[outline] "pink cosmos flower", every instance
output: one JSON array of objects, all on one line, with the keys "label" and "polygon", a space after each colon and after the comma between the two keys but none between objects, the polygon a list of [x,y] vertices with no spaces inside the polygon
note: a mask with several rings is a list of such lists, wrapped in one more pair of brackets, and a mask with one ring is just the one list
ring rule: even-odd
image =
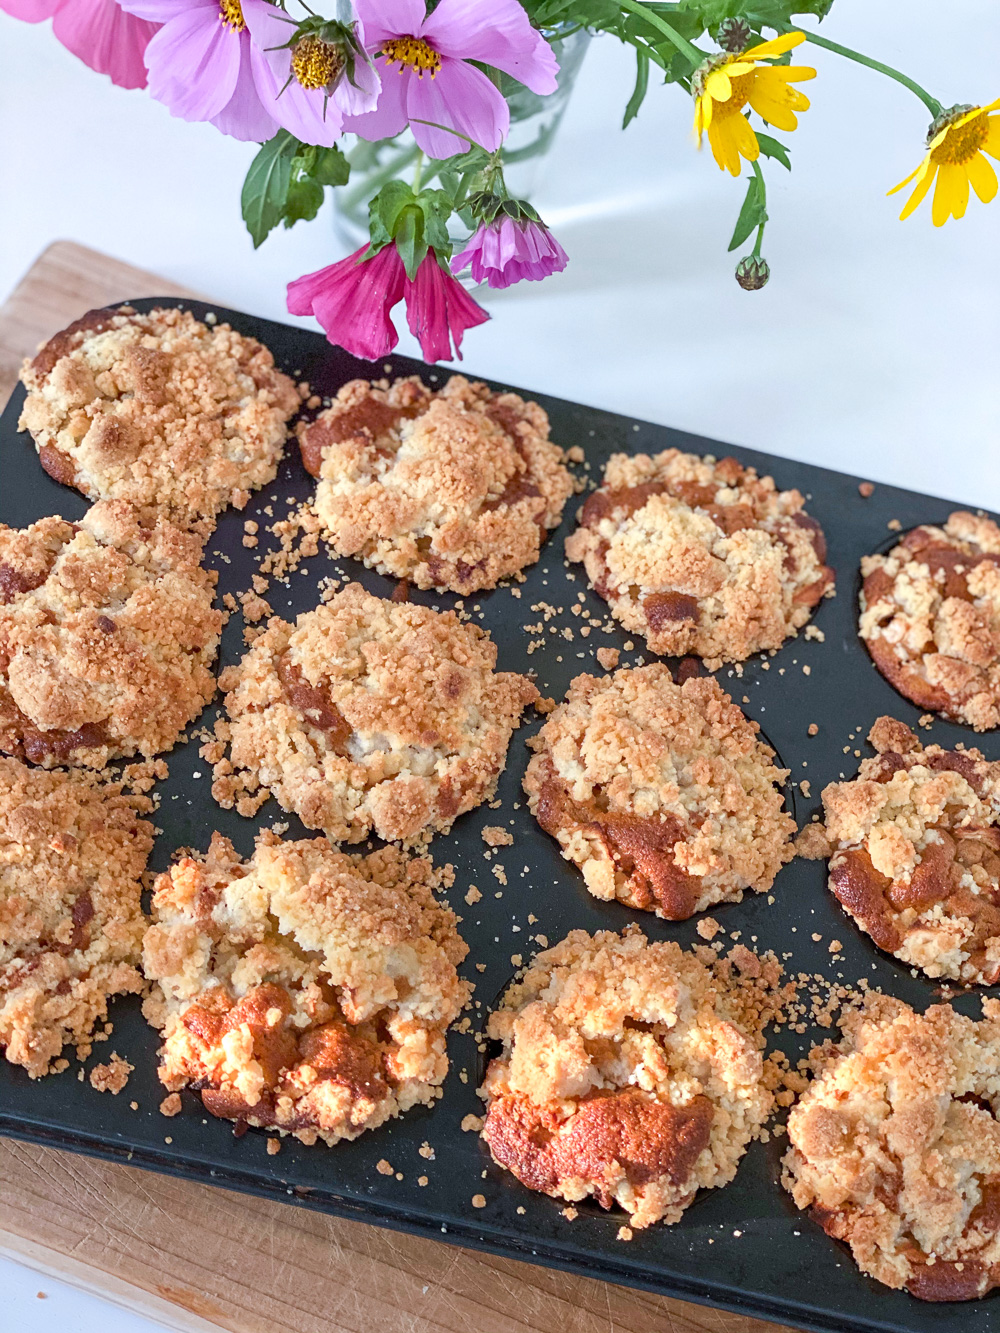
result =
[{"label": "pink cosmos flower", "polygon": [[390,310],[402,299],[406,276],[403,262],[394,244],[388,244],[366,262],[362,258],[369,246],[365,245],[347,258],[289,283],[287,289],[287,310],[294,315],[313,315],[321,325],[330,341],[342,346],[353,355],[368,360],[375,360],[388,354],[398,343],[398,334],[390,318]]},{"label": "pink cosmos flower", "polygon": [[299,24],[283,10],[265,0],[242,0],[243,12],[253,43],[251,54],[254,81],[265,106],[281,126],[304,142],[330,148],[343,131],[344,115],[369,113],[376,105],[382,80],[363,48],[363,31],[356,32],[359,46],[353,68],[353,84],[343,64],[344,57],[335,44],[323,40],[321,35],[305,36],[293,46],[287,45],[295,36]]},{"label": "pink cosmos flower", "polygon": [[129,89],[146,87],[147,75],[143,57],[146,47],[156,30],[156,24],[138,19],[123,11],[115,0],[0,0],[0,9],[18,19],[34,23],[53,17],[53,33],[63,45],[93,70],[109,76],[116,85]]},{"label": "pink cosmos flower", "polygon": [[390,243],[365,260],[366,245],[345,259],[290,283],[287,289],[287,308],[292,315],[313,315],[323,327],[329,340],[357,357],[373,361],[387,355],[398,343],[398,333],[389,315],[393,307],[405,298],[409,329],[418,338],[425,360],[451,359],[453,342],[458,359],[465,330],[490,318],[441,264],[433,250],[429,250],[411,282],[394,243]]},{"label": "pink cosmos flower", "polygon": [[[364,27],[367,44],[382,75],[382,91],[376,109],[366,115],[349,117],[345,127],[369,141],[395,137],[408,123],[419,147],[432,158],[445,158],[466,150],[472,141],[491,152],[500,146],[509,129],[509,107],[489,77],[467,61],[479,61],[509,74],[538,94],[555,92],[558,63],[547,41],[533,28],[520,2],[511,0],[442,0],[428,17],[424,0],[356,0],[356,9]],[[453,128],[457,134],[422,122]]]},{"label": "pink cosmos flower", "polygon": [[452,269],[457,273],[470,264],[473,279],[478,283],[485,281],[494,289],[505,288],[522,280],[539,281],[565,268],[569,258],[554,236],[541,222],[528,219],[518,220],[501,214],[492,222],[482,224],[461,253],[453,258]]}]

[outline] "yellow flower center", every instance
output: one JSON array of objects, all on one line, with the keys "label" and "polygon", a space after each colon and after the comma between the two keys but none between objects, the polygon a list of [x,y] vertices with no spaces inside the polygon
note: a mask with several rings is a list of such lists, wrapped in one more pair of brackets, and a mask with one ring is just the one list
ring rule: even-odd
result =
[{"label": "yellow flower center", "polygon": [[314,90],[325,88],[335,81],[344,66],[344,57],[339,47],[315,37],[305,37],[294,46],[291,58],[291,68],[294,76],[303,89]]},{"label": "yellow flower center", "polygon": [[235,31],[240,32],[244,30],[246,26],[240,0],[219,0],[220,17],[221,21]]},{"label": "yellow flower center", "polygon": [[723,102],[715,102],[714,109],[714,117],[724,116],[741,113],[743,108],[748,102],[756,76],[756,71],[752,70],[744,74],[730,78],[732,93],[730,98]]},{"label": "yellow flower center", "polygon": [[425,71],[429,71],[433,79],[441,67],[441,57],[424,40],[409,36],[388,39],[383,43],[381,53],[388,64],[399,63],[401,74],[405,66],[411,66],[421,78]]},{"label": "yellow flower center", "polygon": [[931,160],[936,165],[962,165],[970,161],[981,150],[989,135],[989,118],[984,112],[965,123],[947,128],[943,142],[931,152]]}]

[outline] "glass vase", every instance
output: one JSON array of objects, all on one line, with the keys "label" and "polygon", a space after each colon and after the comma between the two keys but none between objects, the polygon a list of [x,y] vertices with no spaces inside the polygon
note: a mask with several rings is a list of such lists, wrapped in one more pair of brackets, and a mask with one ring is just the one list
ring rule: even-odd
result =
[{"label": "glass vase", "polygon": [[[586,30],[578,30],[550,42],[560,66],[556,92],[540,97],[509,77],[501,76],[501,90],[510,106],[511,126],[504,150],[504,176],[511,195],[529,201],[536,186],[541,163],[556,135],[591,38]],[[360,140],[348,155],[352,169],[348,185],[334,192],[334,227],[337,238],[352,253],[369,239],[368,203],[386,182],[395,178],[409,179],[413,173],[419,151],[408,129],[394,139],[371,142]],[[433,187],[440,164],[429,159],[421,172],[421,185]],[[452,216],[453,240],[465,241],[468,232],[457,216]]]}]

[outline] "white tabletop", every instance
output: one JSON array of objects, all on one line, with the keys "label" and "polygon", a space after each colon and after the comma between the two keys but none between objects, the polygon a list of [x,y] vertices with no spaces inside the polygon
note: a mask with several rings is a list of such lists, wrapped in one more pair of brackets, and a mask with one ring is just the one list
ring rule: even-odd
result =
[{"label": "white tabletop", "polygon": [[[985,506],[999,508],[997,349],[1000,332],[999,200],[987,208],[972,199],[966,219],[935,231],[926,206],[906,224],[898,223],[899,200],[883,196],[919,162],[928,115],[911,93],[813,47],[819,78],[807,87],[814,106],[792,136],[793,176],[767,162],[771,219],[764,247],[773,275],[767,290],[747,295],[737,287],[727,246],[744,190],[691,147],[691,106],[680,90],[653,88],[637,122],[623,136],[618,128],[634,72],[630,57],[608,37],[592,48],[536,202],[572,257],[565,274],[487,298],[495,319],[466,337],[467,366],[475,372],[738,443]],[[0,296],[5,295],[39,252],[55,238],[75,239],[212,295],[230,306],[284,319],[284,283],[341,256],[328,215],[271,237],[255,255],[239,218],[239,189],[254,148],[224,138],[208,125],[186,125],[143,94],[118,90],[63,52],[49,31],[0,16]],[[904,68],[947,104],[996,97],[1000,15],[996,1],[838,0],[823,32]],[[31,1333],[106,1328],[107,1307],[11,1263],[2,1263],[0,1281],[16,1328]],[[153,1329],[149,1322],[116,1313],[115,1333]],[[404,329],[400,351],[416,351]]]}]

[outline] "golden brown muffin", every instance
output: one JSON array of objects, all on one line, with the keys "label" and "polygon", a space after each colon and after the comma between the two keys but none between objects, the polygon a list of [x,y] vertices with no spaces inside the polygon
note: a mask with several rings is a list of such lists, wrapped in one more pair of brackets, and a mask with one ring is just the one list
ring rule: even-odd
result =
[{"label": "golden brown muffin", "polygon": [[51,339],[21,370],[27,394],[19,425],[33,437],[43,468],[58,482],[74,487],[92,499],[121,499],[139,506],[154,506],[163,515],[210,530],[218,513],[229,505],[244,507],[252,491],[274,479],[286,436],[286,423],[299,407],[299,394],[293,381],[275,369],[271,353],[256,340],[236,333],[228,324],[205,325],[188,312],[173,308],[155,309],[144,316],[126,306],[94,310]]},{"label": "golden brown muffin", "polygon": [[934,1005],[921,1016],[897,999],[874,995],[866,1009],[848,1016],[843,1040],[816,1053],[817,1076],[788,1116],[790,1150],[785,1159],[783,1182],[795,1200],[828,1234],[848,1244],[859,1267],[880,1282],[932,1302],[980,1298],[1000,1281],[1000,1002],[983,1000],[984,1019],[978,1023],[955,1012],[949,1005]]},{"label": "golden brown muffin", "polygon": [[987,762],[978,750],[945,750],[937,745],[923,747],[914,733],[902,723],[884,716],[874,724],[869,737],[878,755],[862,761],[856,780],[829,784],[823,792],[831,890],[853,918],[880,948],[934,978],[945,977],[968,983],[994,984],[1000,977],[1000,762]]},{"label": "golden brown muffin", "polygon": [[373,830],[383,838],[414,844],[449,829],[456,818],[492,795],[522,710],[540,696],[525,675],[495,672],[496,647],[486,632],[449,614],[377,598],[353,583],[292,625],[274,618],[238,665],[227,670],[220,679],[230,720],[231,760],[217,767],[213,794],[226,807],[241,801],[238,792],[248,781],[232,770],[249,772],[250,783],[270,790],[284,808],[297,814],[308,828],[323,829],[333,841],[359,842]]},{"label": "golden brown muffin", "polygon": [[146,976],[160,984],[144,1008],[148,1018],[163,1034],[159,1078],[171,1092],[193,1085],[211,1114],[293,1135],[305,1142],[349,1140],[418,1104],[433,1104],[449,1068],[444,1035],[468,998],[468,987],[455,970],[467,953],[451,909],[435,900],[434,890],[451,878],[449,866],[437,872],[429,860],[410,858],[392,846],[364,857],[337,852],[325,838],[286,843],[265,830],[250,861],[241,860],[228,840],[216,833],[206,856],[189,855],[156,881],[153,905],[154,923],[146,934],[143,957]]},{"label": "golden brown muffin", "polygon": [[[482,1091],[489,1105],[482,1134],[495,1161],[531,1189],[574,1202],[592,1196],[606,1209],[616,1203],[627,1210],[632,1227],[677,1221],[700,1188],[720,1187],[732,1179],[747,1145],[764,1123],[772,1107],[761,1058],[763,1011],[755,1007],[751,986],[727,983],[724,969],[711,970],[716,956],[706,948],[686,953],[674,941],[650,943],[634,925],[622,933],[572,931],[560,944],[536,956],[521,982],[512,985],[489,1021],[488,1036],[503,1043],[503,1053],[490,1064]],[[781,968],[743,949],[752,972],[769,969],[771,986],[777,986]]]},{"label": "golden brown muffin", "polygon": [[859,632],[880,672],[897,690],[920,707],[983,731],[1000,726],[1000,528],[991,520],[960,511],[952,514],[943,528],[926,525],[911,530],[889,554],[864,557]]},{"label": "golden brown muffin", "polygon": [[669,449],[655,456],[615,454],[609,459],[602,486],[590,495],[580,513],[580,525],[565,544],[569,560],[583,562],[593,589],[609,603],[613,616],[629,631],[644,635],[652,651],[666,655],[699,655],[713,671],[724,661],[741,661],[762,650],[776,649],[808,621],[816,604],[833,589],[834,572],[826,566],[826,543],[819,523],[803,511],[803,498],[797,490],[778,492],[773,481],[729,458],[718,461]]},{"label": "golden brown muffin", "polygon": [[81,1059],[89,1053],[95,1024],[107,1016],[109,996],[142,991],[143,981],[138,969],[144,926],[140,881],[153,841],[153,826],[138,814],[151,808],[148,798],[124,795],[120,784],[102,784],[88,774],[31,769],[15,759],[0,757],[0,1045],[11,1063],[23,1066],[33,1079],[48,1072],[66,1045],[74,1045]]},{"label": "golden brown muffin", "polygon": [[298,432],[304,465],[318,480],[315,505],[329,542],[338,554],[357,557],[380,572],[411,581],[421,588],[437,587],[464,594],[495,587],[499,580],[536,562],[548,531],[558,525],[573,484],[560,448],[548,440],[549,424],[544,410],[512,393],[493,394],[486,386],[455,375],[437,393],[426,388],[417,377],[371,384],[358,379],[343,386],[330,408]]},{"label": "golden brown muffin", "polygon": [[793,857],[794,820],[784,810],[780,786],[789,773],[773,765],[774,752],[758,738],[759,725],[748,720],[712,678],[692,678],[678,686],[664,664],[651,665],[617,671],[611,677],[578,676],[530,746],[536,751],[523,780],[531,810],[545,831],[558,839],[563,856],[580,866],[589,891],[600,899],[616,899],[669,920],[683,920],[719,901],[741,901],[744,889],[769,890],[780,867]]},{"label": "golden brown muffin", "polygon": [[172,747],[185,727],[211,699],[217,686],[212,670],[222,626],[222,613],[212,607],[216,574],[201,568],[201,540],[164,520],[144,519],[124,501],[104,501],[94,505],[77,524],[52,516],[21,530],[0,526],[0,750],[48,767],[66,763],[102,768],[110,759],[140,753],[147,757]]}]

